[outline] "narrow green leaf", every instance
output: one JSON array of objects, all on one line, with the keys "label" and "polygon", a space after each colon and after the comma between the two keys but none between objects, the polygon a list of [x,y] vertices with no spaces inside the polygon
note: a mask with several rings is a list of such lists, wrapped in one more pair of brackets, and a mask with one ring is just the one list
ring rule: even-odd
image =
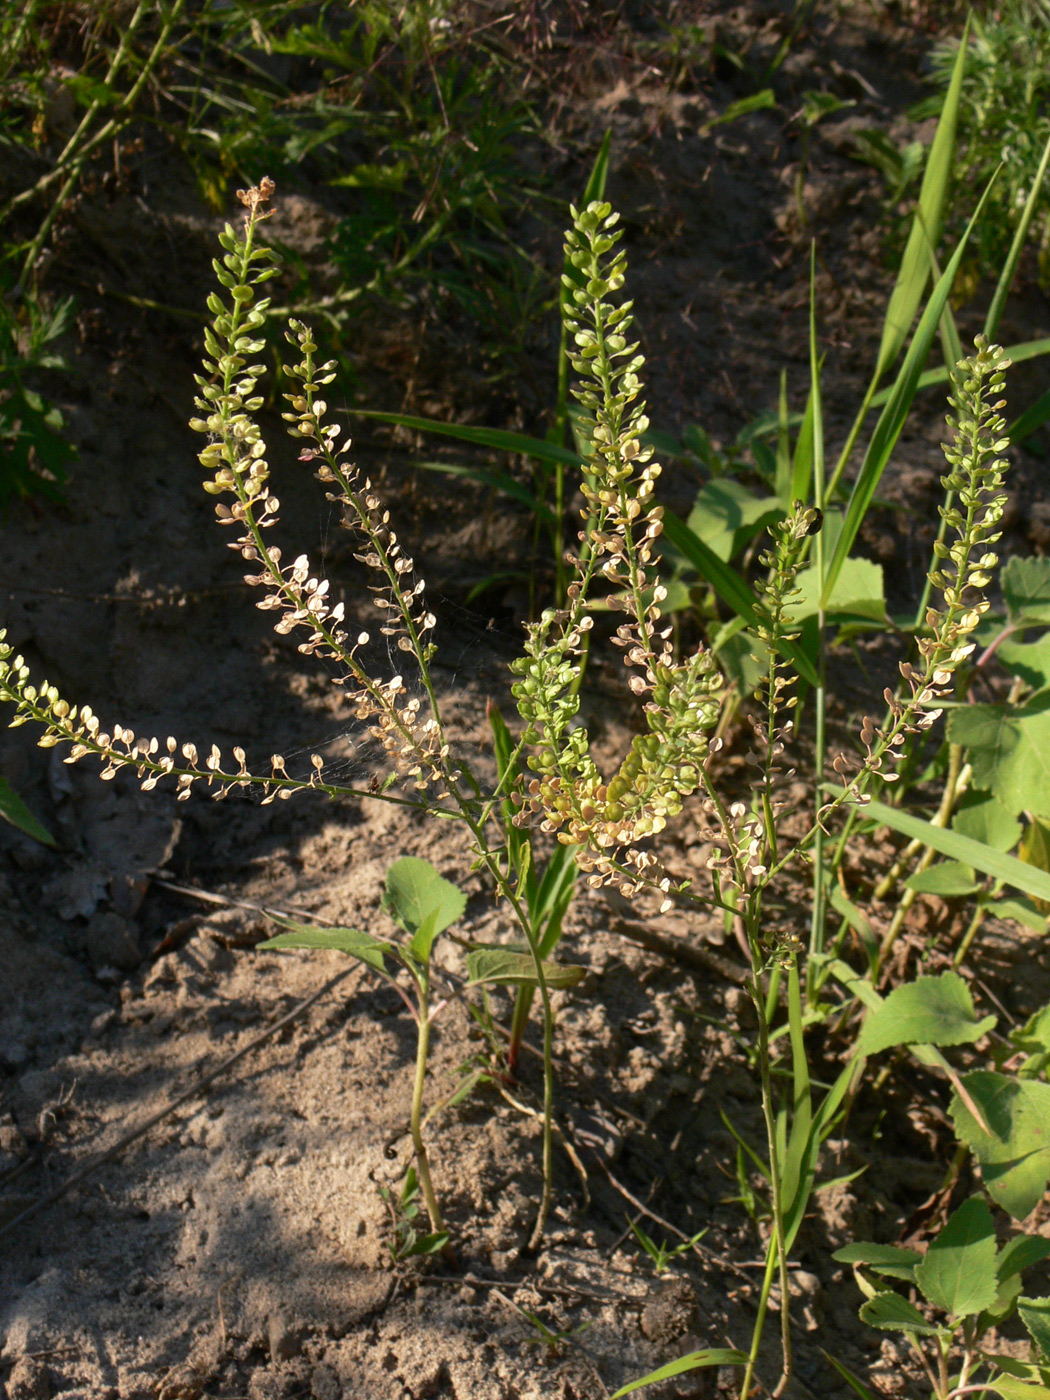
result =
[{"label": "narrow green leaf", "polygon": [[821,1347],[823,1355],[828,1362],[862,1400],[878,1400],[874,1393],[844,1364]]},{"label": "narrow green leaf", "polygon": [[384,956],[398,956],[396,945],[376,939],[363,931],[349,928],[320,928],[298,923],[293,920],[271,916],[272,920],[292,931],[274,937],[257,945],[261,949],[327,949],[346,953],[385,975],[389,975]]},{"label": "narrow green leaf", "polygon": [[[1001,317],[1042,189],[1042,185],[1050,159],[1050,139],[1048,139],[1036,174],[1017,225],[1008,255],[1002,269],[986,318],[983,332],[990,342],[995,342]],[[1011,440],[1016,440],[1011,432]]]},{"label": "narrow green leaf", "polygon": [[1009,426],[1006,433],[1012,444],[1019,444],[1043,426],[1050,418],[1050,390],[1047,390]]},{"label": "narrow green leaf", "polygon": [[973,1149],[979,1160],[987,1192],[1017,1220],[1024,1219],[1042,1199],[1050,1176],[1050,1084],[1034,1080],[1023,1080],[982,1069],[966,1075],[961,1081],[991,1131],[985,1131],[956,1093],[949,1106],[958,1137]]},{"label": "narrow green leaf", "polygon": [[939,239],[945,203],[953,169],[956,132],[968,46],[969,24],[967,20],[934,138],[928,156],[917,207],[894,288],[887,309],[874,378],[879,379],[896,359],[904,343],[921,300],[929,275],[929,249],[936,249]]},{"label": "narrow green leaf", "polygon": [[998,1295],[996,1264],[997,1251],[994,1224],[984,1197],[974,1196],[962,1203],[950,1217],[915,1270],[915,1279],[928,1302],[946,1312],[954,1320],[974,1315],[993,1306]]},{"label": "narrow green leaf", "polygon": [[[536,984],[536,971],[531,952],[506,945],[476,947],[467,954],[468,986],[484,984],[519,985]],[[542,965],[547,985],[553,989],[569,988],[578,985],[588,970],[582,966],[545,961]]]},{"label": "narrow green leaf", "polygon": [[743,1352],[733,1349],[708,1349],[689,1353],[633,1382],[621,1388],[611,1396],[609,1400],[617,1400],[642,1388],[696,1369],[715,1366],[747,1366],[748,1357]]},{"label": "narrow green leaf", "polygon": [[350,414],[423,432],[429,432],[501,451],[521,454],[553,463],[560,463],[578,467],[582,466],[582,458],[575,452],[547,441],[511,431],[457,424],[401,414],[355,408],[346,410]]},{"label": "narrow green leaf", "polygon": [[40,843],[54,847],[56,842],[48,831],[35,817],[18,794],[4,777],[0,776],[0,818],[4,819]]},{"label": "narrow green leaf", "polygon": [[986,191],[924,310],[886,404],[877,422],[848,502],[844,524],[826,573],[823,599],[831,598],[838,574],[849,554],[910,410],[922,369],[928,355],[962,259],[966,244],[976,221],[983,211],[987,196]]},{"label": "narrow green leaf", "polygon": [[911,839],[919,839],[926,845],[946,856],[972,866],[999,881],[1041,900],[1050,901],[1050,875],[1037,869],[1014,857],[994,850],[955,831],[940,828],[929,822],[873,799],[863,809],[865,815]]}]

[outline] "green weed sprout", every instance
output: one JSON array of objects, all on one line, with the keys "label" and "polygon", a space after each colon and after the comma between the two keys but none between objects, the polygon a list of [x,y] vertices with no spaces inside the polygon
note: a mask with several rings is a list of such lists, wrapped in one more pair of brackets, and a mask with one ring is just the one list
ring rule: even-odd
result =
[{"label": "green weed sprout", "polygon": [[[877,1329],[902,1333],[921,1364],[936,1400],[950,1400],[970,1394],[995,1394],[1007,1400],[1038,1400],[1047,1393],[1045,1380],[1050,1351],[1050,1298],[1023,1298],[1021,1274],[1027,1268],[1050,1255],[1050,1241],[1036,1235],[1015,1235],[998,1249],[991,1211],[982,1195],[963,1202],[923,1253],[898,1246],[857,1242],[835,1252],[834,1259],[853,1266],[855,1278],[866,1299],[860,1310],[861,1319]],[[1029,1362],[985,1349],[986,1335],[1018,1312],[1031,1338],[1033,1355]],[[833,1356],[828,1358],[858,1394],[874,1399],[873,1393]],[[911,1295],[907,1297],[886,1281],[905,1284]],[[958,1357],[958,1370],[953,1374],[952,1356]]]}]

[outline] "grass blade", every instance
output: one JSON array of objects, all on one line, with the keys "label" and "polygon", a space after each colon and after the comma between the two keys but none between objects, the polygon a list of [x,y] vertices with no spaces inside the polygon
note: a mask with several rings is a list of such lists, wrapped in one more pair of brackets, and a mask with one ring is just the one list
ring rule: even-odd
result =
[{"label": "grass blade", "polygon": [[963,76],[967,59],[970,23],[967,19],[935,136],[929,152],[916,211],[886,314],[874,378],[878,380],[895,361],[904,344],[921,301],[930,273],[928,248],[936,248],[939,241],[945,203],[952,172]]},{"label": "grass blade", "polygon": [[958,832],[933,825],[928,821],[873,799],[861,809],[863,814],[911,839],[916,839],[945,856],[971,866],[994,879],[1044,901],[1050,901],[1050,874],[1012,856],[1000,852]]},{"label": "grass blade", "polygon": [[506,430],[456,424],[401,414],[353,408],[347,413],[421,432],[431,432],[465,442],[502,451],[526,455],[553,463],[562,463],[577,467],[582,466],[582,458],[575,452],[545,440]]},{"label": "grass blade", "polygon": [[1010,290],[1020,256],[1027,237],[1050,158],[1050,139],[1048,139],[1031,189],[1025,204],[984,323],[984,334],[991,340],[995,340],[1003,309]]},{"label": "grass blade", "polygon": [[885,407],[878,420],[848,502],[844,523],[825,577],[821,605],[828,602],[843,564],[850,551],[902,429],[918,387],[919,378],[938,328],[970,234],[982,212],[991,187],[991,183],[983,196],[944,272],[939,279],[922,315]]}]

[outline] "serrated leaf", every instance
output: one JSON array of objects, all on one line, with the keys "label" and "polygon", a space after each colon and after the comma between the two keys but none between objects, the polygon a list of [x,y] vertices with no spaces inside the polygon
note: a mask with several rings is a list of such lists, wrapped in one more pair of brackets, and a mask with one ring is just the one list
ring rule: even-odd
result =
[{"label": "serrated leaf", "polygon": [[744,1353],[734,1349],[708,1349],[690,1353],[622,1387],[611,1396],[609,1400],[618,1400],[644,1387],[697,1369],[715,1366],[746,1366],[748,1358]]},{"label": "serrated leaf", "polygon": [[863,1321],[881,1330],[901,1331],[925,1335],[936,1334],[939,1329],[928,1322],[916,1307],[895,1291],[885,1291],[876,1294],[861,1306],[859,1314]]},{"label": "serrated leaf", "polygon": [[996,1270],[997,1250],[994,1225],[989,1208],[983,1197],[975,1196],[964,1202],[950,1217],[915,1270],[916,1282],[927,1300],[955,1320],[974,1315],[995,1305],[999,1290]]},{"label": "serrated leaf", "polygon": [[1050,1174],[1050,1085],[1040,1081],[1019,1079],[983,1069],[963,1076],[962,1084],[979,1109],[990,1131],[985,1131],[956,1093],[952,1098],[950,1110],[958,1137],[975,1151],[981,1166],[986,1191],[1016,1219],[1024,1219],[1042,1199]]},{"label": "serrated leaf", "polygon": [[1050,558],[1033,556],[1014,556],[1005,565],[1000,576],[1000,585],[1010,620],[1014,626],[1041,622],[1050,624]]},{"label": "serrated leaf", "polygon": [[[467,954],[468,986],[483,984],[520,985],[536,984],[535,966],[530,952],[504,945],[476,947]],[[568,988],[579,984],[587,970],[581,966],[544,961],[542,965],[548,987],[553,989]]]},{"label": "serrated leaf", "polygon": [[430,862],[416,857],[403,857],[388,869],[383,904],[397,923],[413,936],[412,952],[419,961],[428,963],[434,938],[463,915],[466,905],[466,896],[463,891],[440,875]]},{"label": "serrated leaf", "polygon": [[1015,814],[1025,811],[1050,818],[1050,705],[1045,697],[1030,705],[985,704],[960,706],[950,711],[947,727],[948,739],[965,747],[971,765],[973,786],[992,791],[1000,802]]},{"label": "serrated leaf", "polygon": [[938,977],[924,976],[894,989],[878,1008],[869,1014],[862,1029],[857,1046],[858,1054],[871,1055],[898,1045],[917,1044],[948,1046],[974,1042],[994,1027],[997,1018],[990,1016],[977,1020],[968,986],[957,972],[947,971]]},{"label": "serrated leaf", "polygon": [[1037,692],[1050,687],[1050,636],[1045,636],[1034,642],[1004,642],[995,650],[995,659],[1011,674],[1018,676]]},{"label": "serrated leaf", "polygon": [[291,931],[276,936],[257,945],[260,949],[324,949],[342,952],[356,958],[384,975],[388,975],[384,955],[397,956],[397,948],[392,944],[376,939],[363,931],[349,928],[319,928],[298,923],[291,919],[273,919]]},{"label": "serrated leaf", "polygon": [[1050,1297],[1030,1298],[1021,1296],[1018,1300],[1017,1310],[1022,1322],[1041,1356],[1050,1362]]},{"label": "serrated leaf", "polygon": [[11,786],[6,779],[0,776],[0,816],[23,832],[39,842],[52,847],[57,843],[48,831],[34,816],[20,796]]},{"label": "serrated leaf", "polygon": [[[885,623],[887,619],[882,566],[866,559],[849,557],[844,560],[824,610],[830,616],[857,616]],[[795,581],[800,595],[790,603],[790,615],[798,621],[817,613],[820,605],[820,580],[815,566],[801,571]]]},{"label": "serrated leaf", "polygon": [[707,483],[697,495],[686,523],[688,528],[699,538],[724,562],[728,563],[740,545],[739,533],[750,539],[762,526],[784,514],[780,502],[774,497],[757,497],[736,480],[722,477]]},{"label": "serrated leaf", "polygon": [[953,861],[942,861],[912,875],[904,882],[906,887],[918,893],[932,894],[943,898],[964,897],[975,893],[979,887],[972,868],[962,863]]}]

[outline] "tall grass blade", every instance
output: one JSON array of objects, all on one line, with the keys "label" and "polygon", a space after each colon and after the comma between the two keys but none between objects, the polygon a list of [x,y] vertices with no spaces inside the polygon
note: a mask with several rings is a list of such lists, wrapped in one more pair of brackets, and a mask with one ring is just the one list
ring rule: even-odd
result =
[{"label": "tall grass blade", "polygon": [[1050,874],[1012,856],[1000,852],[958,832],[936,826],[930,822],[876,800],[871,800],[862,807],[863,814],[911,839],[915,839],[953,860],[969,865],[1001,882],[1043,901],[1050,901]]},{"label": "tall grass blade", "polygon": [[1047,140],[1033,184],[1026,201],[984,323],[984,334],[991,341],[995,341],[999,323],[1036,208],[1050,158],[1050,139]]},{"label": "tall grass blade", "polygon": [[969,237],[984,208],[991,186],[989,185],[924,310],[885,406],[878,420],[848,502],[845,518],[825,577],[821,603],[826,605],[832,594],[836,580],[851,549],[910,410],[918,385],[919,378],[937,331]]},{"label": "tall grass blade", "polygon": [[917,208],[886,314],[874,378],[878,381],[895,361],[904,344],[919,306],[930,274],[928,249],[938,245],[953,164],[963,77],[967,58],[970,23],[969,18],[965,25],[950,83],[926,165]]},{"label": "tall grass blade", "polygon": [[350,414],[422,432],[431,432],[475,445],[537,458],[554,463],[560,462],[577,467],[583,466],[581,457],[571,450],[544,440],[511,431],[451,423],[402,414],[353,408],[346,411]]}]

